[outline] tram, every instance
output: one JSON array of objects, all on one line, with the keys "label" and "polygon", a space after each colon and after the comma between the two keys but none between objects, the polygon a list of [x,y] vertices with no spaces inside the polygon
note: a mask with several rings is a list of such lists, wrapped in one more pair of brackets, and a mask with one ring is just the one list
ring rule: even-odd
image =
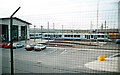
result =
[{"label": "tram", "polygon": [[42,36],[42,38],[47,39],[58,39],[71,40],[95,40],[106,41],[110,41],[110,39],[108,39],[108,34],[98,33],[44,33]]}]

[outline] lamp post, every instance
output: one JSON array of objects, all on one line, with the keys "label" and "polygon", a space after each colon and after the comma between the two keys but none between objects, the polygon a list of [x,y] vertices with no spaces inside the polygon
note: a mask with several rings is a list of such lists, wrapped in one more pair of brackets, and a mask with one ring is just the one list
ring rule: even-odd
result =
[{"label": "lamp post", "polygon": [[41,24],[41,42],[42,40],[42,32],[43,26]]},{"label": "lamp post", "polygon": [[11,48],[10,55],[11,53],[11,75],[14,75],[14,66],[13,62],[14,64],[13,59],[13,49],[12,44],[13,46],[12,33],[12,29],[13,21],[13,17],[15,14],[20,8],[20,6],[10,17],[10,36]]},{"label": "lamp post", "polygon": [[48,47],[49,45],[49,36],[50,38],[49,31],[49,21],[48,24]]},{"label": "lamp post", "polygon": [[34,24],[34,44],[35,42],[35,28],[36,26]]}]

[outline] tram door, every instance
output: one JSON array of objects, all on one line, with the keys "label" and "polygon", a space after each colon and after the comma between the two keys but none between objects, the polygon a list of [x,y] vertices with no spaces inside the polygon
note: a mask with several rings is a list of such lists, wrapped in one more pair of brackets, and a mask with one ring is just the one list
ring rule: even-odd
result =
[{"label": "tram door", "polygon": [[87,35],[87,39],[90,39],[90,35]]}]

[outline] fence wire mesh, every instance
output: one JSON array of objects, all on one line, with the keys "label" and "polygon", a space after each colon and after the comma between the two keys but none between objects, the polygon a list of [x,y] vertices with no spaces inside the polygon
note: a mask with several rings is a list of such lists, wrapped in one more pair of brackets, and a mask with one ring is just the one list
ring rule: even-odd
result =
[{"label": "fence wire mesh", "polygon": [[[62,8],[55,11],[56,7],[52,9],[51,6],[49,11],[54,11],[54,13],[49,12],[49,14],[45,13],[46,14],[35,14],[27,16],[17,16],[20,18],[14,18],[13,21],[13,39],[14,43],[25,45],[21,48],[17,48],[20,47],[16,45],[14,50],[14,71],[15,75],[28,75],[37,75],[52,74],[50,75],[57,74],[68,74],[68,75],[72,74],[94,75],[92,74],[99,75],[101,74],[106,75],[116,75],[120,73],[120,65],[119,67],[120,59],[120,23],[120,15],[120,4],[119,0],[113,1],[114,0],[109,1],[107,0],[103,1],[101,0],[95,1],[91,1],[87,0],[80,2],[76,0],[75,0],[75,4],[71,2],[71,5],[67,4]],[[0,73],[3,75],[10,75],[11,69],[10,51],[9,44],[10,35],[9,18],[0,18],[0,35],[1,40],[0,57],[1,62],[0,63]],[[33,21],[34,25],[28,25],[32,23],[28,23]],[[64,1],[69,3],[73,0],[68,1],[66,0]],[[54,5],[59,8],[59,3],[58,5]],[[39,45],[44,45],[41,47],[37,46]],[[33,47],[32,48],[33,45],[38,45]],[[40,12],[39,10],[38,8],[38,12]],[[33,9],[32,7],[31,10]],[[21,18],[23,19],[18,19]],[[33,44],[32,46],[30,45]]]}]

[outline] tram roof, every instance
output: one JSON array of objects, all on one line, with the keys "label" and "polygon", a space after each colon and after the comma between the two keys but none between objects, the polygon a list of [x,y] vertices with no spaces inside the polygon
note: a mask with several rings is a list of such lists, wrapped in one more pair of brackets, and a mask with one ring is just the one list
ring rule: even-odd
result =
[{"label": "tram roof", "polygon": [[95,35],[106,35],[108,34],[98,33],[43,33],[46,34],[51,34],[60,35],[64,34],[65,35],[73,35],[71,34],[78,35],[84,35],[82,34],[87,35],[92,35],[90,34]]}]

